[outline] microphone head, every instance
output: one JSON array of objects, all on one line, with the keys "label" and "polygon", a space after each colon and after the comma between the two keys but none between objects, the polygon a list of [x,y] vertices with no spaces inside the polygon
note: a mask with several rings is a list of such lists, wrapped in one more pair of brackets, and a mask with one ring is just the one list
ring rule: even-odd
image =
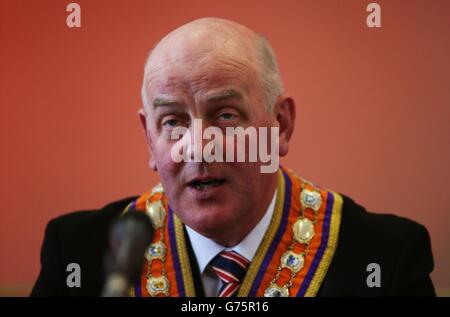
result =
[{"label": "microphone head", "polygon": [[114,224],[110,233],[110,237],[109,241],[110,247],[110,253],[107,265],[107,274],[118,273],[125,275],[131,283],[140,276],[143,265],[145,253],[153,238],[154,234],[154,229],[151,220],[145,213],[133,210],[128,212],[117,220]]}]

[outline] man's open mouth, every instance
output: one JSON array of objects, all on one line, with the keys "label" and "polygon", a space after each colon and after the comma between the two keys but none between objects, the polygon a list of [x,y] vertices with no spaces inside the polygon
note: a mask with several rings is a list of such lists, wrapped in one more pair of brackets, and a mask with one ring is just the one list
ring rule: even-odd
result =
[{"label": "man's open mouth", "polygon": [[195,180],[188,183],[188,186],[192,188],[194,188],[198,190],[202,190],[211,188],[219,186],[224,183],[224,180],[222,179],[207,179],[205,180]]}]

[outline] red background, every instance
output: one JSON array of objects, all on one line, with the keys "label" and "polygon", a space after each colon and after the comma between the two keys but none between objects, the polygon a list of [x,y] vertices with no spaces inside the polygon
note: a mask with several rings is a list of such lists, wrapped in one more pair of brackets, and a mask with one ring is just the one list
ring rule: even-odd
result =
[{"label": "red background", "polygon": [[450,3],[446,1],[380,1],[382,26],[379,30],[366,27],[366,5],[371,1],[172,1],[77,1],[81,6],[81,29],[71,29],[66,26],[66,6],[70,1],[7,1],[0,3],[0,134],[1,150],[0,295],[27,295],[37,275],[39,267],[39,253],[45,226],[49,219],[66,212],[86,208],[97,208],[110,201],[143,192],[157,181],[157,175],[147,169],[148,154],[136,114],[141,104],[139,93],[144,62],[149,49],[164,35],[177,26],[199,17],[214,16],[235,20],[265,35],[271,42],[277,54],[285,86],[297,102],[298,119],[290,153],[283,163],[314,182],[348,195],[371,210],[391,212],[414,219],[426,225],[431,234],[436,267],[432,277],[440,295],[450,294],[449,215],[448,192],[450,185],[449,161],[450,77]]}]

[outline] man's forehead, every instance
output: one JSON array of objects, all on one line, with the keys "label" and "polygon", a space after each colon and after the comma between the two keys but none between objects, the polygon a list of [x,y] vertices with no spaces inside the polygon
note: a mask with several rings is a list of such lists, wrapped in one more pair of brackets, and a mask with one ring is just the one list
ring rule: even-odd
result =
[{"label": "man's forehead", "polygon": [[203,95],[215,89],[225,89],[232,86],[239,90],[241,96],[251,92],[253,87],[257,85],[260,69],[255,48],[252,41],[253,31],[240,30],[241,26],[231,25],[221,29],[220,25],[230,23],[221,21],[207,19],[206,21],[195,22],[191,25],[186,26],[176,30],[161,40],[151,54],[146,64],[144,84],[149,103],[153,103],[153,99],[159,96],[194,96]]},{"label": "man's forehead", "polygon": [[156,69],[152,72],[152,76],[147,80],[147,91],[152,99],[158,95],[198,94],[219,95],[238,96],[242,97],[242,95],[248,92],[251,86],[255,84],[256,72],[252,69],[243,64],[235,63],[229,61],[224,63],[212,63],[208,65],[200,65],[197,67],[185,67],[177,63]]}]

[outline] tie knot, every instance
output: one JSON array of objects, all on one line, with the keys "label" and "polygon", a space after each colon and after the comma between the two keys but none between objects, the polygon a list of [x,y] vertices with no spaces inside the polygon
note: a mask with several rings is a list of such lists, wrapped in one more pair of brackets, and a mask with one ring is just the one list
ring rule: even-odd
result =
[{"label": "tie knot", "polygon": [[211,267],[223,283],[219,295],[221,297],[230,297],[234,295],[239,287],[245,275],[248,268],[250,262],[246,258],[242,256],[238,253],[234,251],[221,251],[210,263]]}]

